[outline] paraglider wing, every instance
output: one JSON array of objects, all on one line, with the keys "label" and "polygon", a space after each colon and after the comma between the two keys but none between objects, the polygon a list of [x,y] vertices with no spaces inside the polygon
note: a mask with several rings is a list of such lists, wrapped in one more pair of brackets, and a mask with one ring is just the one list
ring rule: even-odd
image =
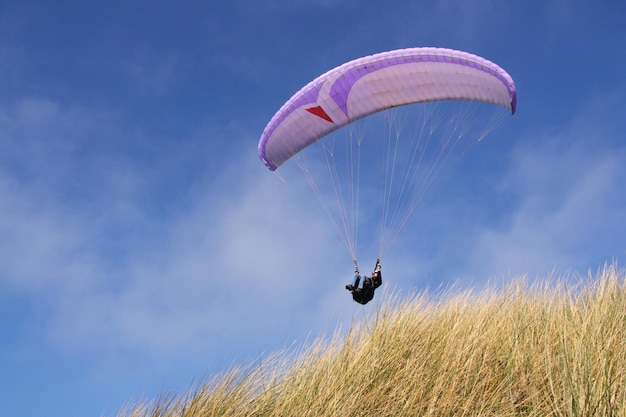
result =
[{"label": "paraglider wing", "polygon": [[270,121],[263,132],[258,146],[259,156],[266,166],[273,171],[291,157],[315,141],[353,121],[382,110],[407,104],[440,100],[462,100],[481,101],[507,107],[515,114],[516,98],[515,85],[511,77],[499,66],[481,57],[461,51],[441,48],[410,48],[381,53],[350,61],[318,77],[299,91],[280,108]]}]

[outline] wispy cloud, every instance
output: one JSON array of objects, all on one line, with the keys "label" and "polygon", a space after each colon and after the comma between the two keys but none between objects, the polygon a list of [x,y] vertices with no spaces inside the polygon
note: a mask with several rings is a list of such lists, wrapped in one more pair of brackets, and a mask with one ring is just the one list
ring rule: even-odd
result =
[{"label": "wispy cloud", "polygon": [[[75,150],[82,146],[59,124],[71,115],[52,102],[42,101],[23,105],[11,139],[37,151],[41,158],[20,157],[25,170],[37,174],[23,179],[16,170],[4,169],[0,187],[3,239],[0,267],[4,289],[28,296],[44,307],[42,314],[25,319],[37,321],[42,343],[61,353],[121,358],[136,351],[154,358],[187,356],[224,355],[239,351],[242,356],[283,347],[289,337],[305,336],[317,326],[324,327],[332,315],[321,309],[333,300],[326,295],[342,288],[344,278],[330,274],[338,269],[338,243],[315,199],[303,183],[283,183],[263,167],[253,150],[220,160],[219,175],[198,178],[178,204],[169,203],[166,225],[150,205],[159,203],[148,190],[158,188],[163,176],[142,165],[116,162],[116,154],[124,160],[124,152],[107,148],[100,156]],[[38,122],[44,132],[62,136],[68,149],[56,155],[57,142],[46,140],[45,134],[25,134]],[[103,140],[95,125],[83,133],[94,133],[93,140]],[[91,158],[91,166],[73,160],[70,156]],[[79,182],[78,188],[68,194],[68,183]],[[300,306],[308,305],[313,310],[297,313]]]},{"label": "wispy cloud", "polygon": [[[568,127],[541,133],[536,131],[532,137],[521,137],[513,153],[512,164],[501,180],[501,198],[510,198],[518,202],[507,221],[498,226],[488,226],[478,238],[472,252],[473,268],[484,276],[504,275],[508,270],[515,275],[524,274],[544,276],[553,269],[583,272],[589,269],[595,270],[602,263],[624,255],[624,247],[619,235],[626,225],[623,209],[626,199],[620,189],[626,180],[626,150],[615,135],[621,121],[617,119],[606,125],[607,108],[596,108],[597,102],[591,101],[584,109],[585,116],[572,119]],[[604,106],[611,106],[610,99]]]}]

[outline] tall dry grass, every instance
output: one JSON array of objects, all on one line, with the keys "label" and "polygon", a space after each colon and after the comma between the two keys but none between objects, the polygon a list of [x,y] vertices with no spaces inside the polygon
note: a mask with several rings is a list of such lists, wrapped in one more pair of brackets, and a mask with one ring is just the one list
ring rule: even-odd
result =
[{"label": "tall dry grass", "polygon": [[165,399],[120,414],[134,417],[145,416],[429,416],[467,415],[472,416],[626,416],[626,287],[624,271],[612,264],[596,275],[583,278],[575,285],[555,280],[533,285],[518,281],[501,290],[489,289],[477,295],[467,291],[432,297],[424,293],[401,299],[397,294],[385,300],[374,318],[353,326],[346,336],[316,342],[298,354],[279,353],[257,366],[232,370],[216,377],[184,396]]}]

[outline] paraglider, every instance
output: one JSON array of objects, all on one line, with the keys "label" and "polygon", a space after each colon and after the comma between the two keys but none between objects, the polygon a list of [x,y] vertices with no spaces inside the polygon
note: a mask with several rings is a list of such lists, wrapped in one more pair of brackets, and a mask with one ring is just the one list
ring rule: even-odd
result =
[{"label": "paraglider", "polygon": [[382,285],[382,276],[380,260],[377,259],[375,267],[371,277],[359,274],[358,266],[355,265],[355,273],[352,284],[348,284],[345,288],[352,294],[353,300],[360,304],[364,305],[373,299],[375,290]]},{"label": "paraglider", "polygon": [[[371,224],[376,217],[370,201],[378,201],[379,244],[377,258],[381,258],[395,240],[426,191],[443,169],[465,154],[471,146],[479,142],[508,115],[516,112],[516,89],[512,77],[496,64],[476,55],[451,49],[426,47],[403,49],[379,53],[350,61],[323,74],[306,85],[289,99],[271,119],[262,133],[258,146],[259,157],[269,170],[274,171],[291,159],[300,168],[356,264],[359,222]],[[382,126],[371,128],[367,121],[381,114],[383,119]],[[319,154],[307,153],[313,143],[319,144]],[[411,112],[404,116],[398,111],[405,108]],[[408,129],[409,122],[415,122],[415,127]]]}]

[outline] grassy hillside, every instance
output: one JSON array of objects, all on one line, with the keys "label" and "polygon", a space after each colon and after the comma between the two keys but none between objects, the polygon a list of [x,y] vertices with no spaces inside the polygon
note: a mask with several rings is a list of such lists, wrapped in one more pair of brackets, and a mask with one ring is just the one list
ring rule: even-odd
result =
[{"label": "grassy hillside", "polygon": [[280,353],[260,366],[229,371],[187,395],[124,411],[123,416],[447,416],[451,415],[486,416],[626,416],[626,274],[612,265],[596,276],[566,285],[552,280],[544,284],[529,286],[519,281],[502,290],[488,290],[475,296],[468,292],[452,293],[432,298],[425,293],[402,299],[396,296],[384,301],[375,318],[352,328],[347,336],[317,342],[296,356]]}]

